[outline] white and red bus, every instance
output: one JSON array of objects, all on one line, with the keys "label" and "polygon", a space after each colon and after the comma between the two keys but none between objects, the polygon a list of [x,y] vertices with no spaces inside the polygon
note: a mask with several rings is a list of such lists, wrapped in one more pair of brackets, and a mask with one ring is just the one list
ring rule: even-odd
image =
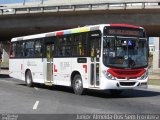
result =
[{"label": "white and red bus", "polygon": [[20,79],[26,82],[27,86],[31,87],[36,83],[40,83],[48,85],[52,85],[71,86],[76,94],[82,94],[84,91],[84,89],[109,90],[114,94],[119,94],[122,90],[126,89],[141,88],[147,88],[148,74],[148,41],[144,29],[141,27],[132,25],[124,24],[103,24],[99,25],[95,25],[82,27],[71,29],[52,32],[14,38],[10,41],[12,42],[11,48],[9,66],[10,76],[14,78]]}]

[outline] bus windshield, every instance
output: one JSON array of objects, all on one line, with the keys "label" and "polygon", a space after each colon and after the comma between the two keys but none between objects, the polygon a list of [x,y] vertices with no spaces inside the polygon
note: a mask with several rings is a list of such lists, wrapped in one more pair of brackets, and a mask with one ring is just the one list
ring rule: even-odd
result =
[{"label": "bus windshield", "polygon": [[104,37],[103,44],[103,62],[105,66],[117,68],[136,68],[147,67],[148,63],[148,59],[147,58],[148,54],[147,39],[143,39],[135,37]]}]

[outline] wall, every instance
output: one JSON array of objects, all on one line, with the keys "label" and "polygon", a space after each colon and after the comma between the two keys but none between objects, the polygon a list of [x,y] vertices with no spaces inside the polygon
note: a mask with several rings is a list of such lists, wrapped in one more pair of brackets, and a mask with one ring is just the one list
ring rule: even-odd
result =
[{"label": "wall", "polygon": [[159,44],[160,46],[159,37],[155,37],[154,39],[155,51],[153,53],[153,68],[154,70],[159,68],[160,58],[159,54],[160,52],[160,48]]},{"label": "wall", "polygon": [[2,62],[9,62],[9,43],[7,42],[2,42]]}]

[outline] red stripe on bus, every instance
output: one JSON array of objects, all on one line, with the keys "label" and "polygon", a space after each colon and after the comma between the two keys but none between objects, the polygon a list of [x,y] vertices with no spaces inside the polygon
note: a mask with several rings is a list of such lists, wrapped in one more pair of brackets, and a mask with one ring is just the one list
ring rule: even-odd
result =
[{"label": "red stripe on bus", "polygon": [[87,73],[87,65],[83,65],[84,70],[85,68],[85,73]]},{"label": "red stripe on bus", "polygon": [[60,36],[64,35],[64,32],[62,31],[58,31],[60,32],[56,32],[56,36]]},{"label": "red stripe on bus", "polygon": [[137,28],[141,28],[138,26],[127,24],[110,24],[110,26],[119,27],[124,27]]},{"label": "red stripe on bus", "polygon": [[56,65],[54,65],[54,72],[58,72],[57,68],[56,70]]}]

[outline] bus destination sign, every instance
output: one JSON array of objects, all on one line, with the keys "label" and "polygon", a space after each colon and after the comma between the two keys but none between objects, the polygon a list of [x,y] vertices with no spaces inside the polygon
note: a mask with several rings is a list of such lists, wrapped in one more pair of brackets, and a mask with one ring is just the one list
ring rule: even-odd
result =
[{"label": "bus destination sign", "polygon": [[120,29],[110,28],[108,29],[107,30],[107,35],[111,35],[122,36],[134,36],[141,37],[145,34],[143,34],[143,30],[139,30],[129,29]]}]

